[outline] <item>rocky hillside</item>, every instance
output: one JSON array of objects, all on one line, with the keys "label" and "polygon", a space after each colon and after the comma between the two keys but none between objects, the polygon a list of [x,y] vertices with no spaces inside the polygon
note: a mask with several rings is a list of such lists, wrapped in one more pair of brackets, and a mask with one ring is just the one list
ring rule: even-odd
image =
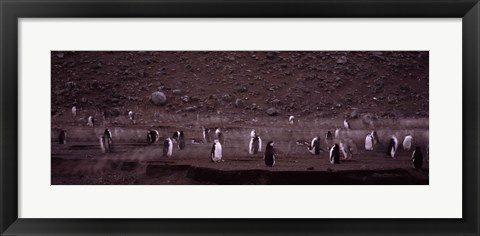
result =
[{"label": "rocky hillside", "polygon": [[[199,114],[204,114],[240,117],[261,117],[294,115],[304,117],[329,118],[367,114],[380,118],[409,118],[428,117],[429,92],[429,52],[299,52],[295,51],[279,52],[210,51],[206,52],[103,52],[99,51],[85,52],[81,51],[69,52],[52,51],[51,56],[52,106],[52,117],[57,120],[70,117],[70,110],[73,105],[85,113],[104,114],[108,116],[124,116],[130,110],[145,117],[158,113],[178,114],[182,116],[192,116]],[[155,105],[151,100],[151,94],[159,90],[165,94],[166,102],[162,105]]]}]

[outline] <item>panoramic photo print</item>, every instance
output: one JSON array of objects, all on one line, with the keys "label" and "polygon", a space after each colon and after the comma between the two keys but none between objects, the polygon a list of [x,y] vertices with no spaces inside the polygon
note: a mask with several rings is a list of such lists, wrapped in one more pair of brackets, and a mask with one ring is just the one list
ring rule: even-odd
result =
[{"label": "panoramic photo print", "polygon": [[51,51],[51,185],[429,185],[429,51]]}]

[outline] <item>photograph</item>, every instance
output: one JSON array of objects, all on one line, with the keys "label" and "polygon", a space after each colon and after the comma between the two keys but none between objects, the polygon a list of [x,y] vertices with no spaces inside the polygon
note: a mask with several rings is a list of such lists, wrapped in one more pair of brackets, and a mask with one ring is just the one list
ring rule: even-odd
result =
[{"label": "photograph", "polygon": [[429,185],[429,51],[51,51],[51,185]]}]

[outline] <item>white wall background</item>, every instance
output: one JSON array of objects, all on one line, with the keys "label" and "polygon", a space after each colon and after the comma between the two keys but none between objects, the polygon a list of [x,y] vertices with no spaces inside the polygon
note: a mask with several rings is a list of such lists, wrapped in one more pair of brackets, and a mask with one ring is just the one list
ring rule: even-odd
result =
[{"label": "white wall background", "polygon": [[[461,19],[120,19],[20,19],[19,25],[19,218],[81,217],[98,218],[108,217],[113,218],[257,217],[367,218],[372,217],[387,218],[391,217],[400,218],[460,218],[462,214],[461,156],[457,154],[455,148],[462,145],[462,53],[462,24]],[[82,186],[50,186],[50,50],[430,50],[430,186],[425,186]],[[25,143],[26,130],[37,132],[35,142]],[[458,139],[452,141],[441,138],[445,130]],[[214,198],[218,202],[208,205]],[[265,204],[265,199],[269,199],[270,204]]]}]

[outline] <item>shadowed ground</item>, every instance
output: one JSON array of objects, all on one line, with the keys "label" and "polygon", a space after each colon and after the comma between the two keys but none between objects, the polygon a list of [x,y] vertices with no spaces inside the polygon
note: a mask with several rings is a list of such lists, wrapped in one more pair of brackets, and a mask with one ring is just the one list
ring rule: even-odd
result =
[{"label": "shadowed ground", "polygon": [[[248,155],[249,128],[239,127],[228,127],[223,129],[226,139],[223,148],[223,161],[219,163],[211,163],[209,157],[211,147],[210,143],[192,144],[191,139],[201,139],[201,130],[193,128],[186,135],[187,145],[185,150],[180,150],[175,146],[172,158],[162,157],[162,146],[158,143],[149,147],[141,138],[146,139],[146,128],[121,128],[113,129],[114,145],[114,153],[102,154],[97,141],[93,140],[76,141],[76,135],[83,136],[87,133],[101,133],[103,129],[82,128],[76,127],[71,135],[72,141],[66,145],[52,144],[52,184],[388,184],[429,184],[427,155],[428,139],[428,131],[423,128],[405,128],[401,130],[377,129],[381,143],[375,151],[364,151],[364,139],[369,130],[342,130],[341,137],[352,139],[357,146],[352,160],[342,160],[341,164],[333,165],[329,163],[327,152],[322,152],[317,156],[308,152],[305,146],[297,145],[295,139],[311,139],[317,132],[321,137],[322,148],[326,150],[324,135],[327,130],[322,128],[281,126],[276,128],[272,127],[256,128],[262,138],[264,146],[268,140],[275,140],[275,147],[279,155],[273,168],[265,167],[263,160],[263,153]],[[424,167],[421,171],[412,168],[411,151],[403,151],[401,144],[406,133],[414,135],[414,145],[420,145],[424,151]],[[386,144],[391,133],[399,138],[399,149],[396,160],[385,156]],[[164,136],[175,131],[176,127],[156,127]],[[123,139],[115,139],[120,134]]]}]

